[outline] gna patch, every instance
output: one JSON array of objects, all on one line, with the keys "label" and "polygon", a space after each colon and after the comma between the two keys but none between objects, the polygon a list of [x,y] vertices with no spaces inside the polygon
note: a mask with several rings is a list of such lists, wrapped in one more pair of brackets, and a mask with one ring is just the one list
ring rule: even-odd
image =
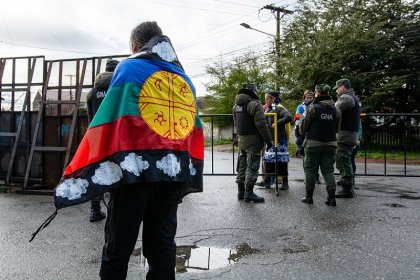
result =
[{"label": "gna patch", "polygon": [[333,115],[331,114],[321,114],[320,117],[321,115],[321,119],[326,120],[333,120]]}]

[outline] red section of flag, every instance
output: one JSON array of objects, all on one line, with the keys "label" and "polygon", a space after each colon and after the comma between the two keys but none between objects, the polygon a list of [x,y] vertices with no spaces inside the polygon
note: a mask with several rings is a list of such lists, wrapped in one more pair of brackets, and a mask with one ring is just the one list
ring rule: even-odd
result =
[{"label": "red section of flag", "polygon": [[88,165],[99,161],[118,152],[125,151],[129,151],[155,149],[163,149],[179,151],[188,151],[192,157],[202,160],[204,159],[204,138],[202,129],[195,127],[188,136],[187,139],[176,139],[164,138],[151,130],[141,117],[137,116],[125,116],[120,118],[113,122],[104,124],[88,129],[81,142],[76,153],[71,162],[67,167],[63,175],[66,176]]}]

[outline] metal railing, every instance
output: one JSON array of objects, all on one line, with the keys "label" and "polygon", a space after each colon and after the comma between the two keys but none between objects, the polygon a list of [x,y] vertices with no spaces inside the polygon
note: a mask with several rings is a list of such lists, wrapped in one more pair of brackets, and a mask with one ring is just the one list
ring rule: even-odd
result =
[{"label": "metal railing", "polygon": [[[405,177],[420,177],[420,113],[362,113],[362,139],[361,144],[357,158],[357,163],[356,176],[382,176]],[[224,139],[234,138],[234,131],[232,114],[202,114],[200,116],[204,124],[206,141],[211,143],[206,148],[210,156],[211,164],[210,170],[203,174],[207,176],[232,176],[236,175],[236,165],[237,161],[233,144],[230,152],[232,160],[232,169],[221,172],[216,172],[214,166],[215,141],[221,139],[220,133],[215,133],[216,128],[215,123],[225,123],[225,131],[231,131],[231,136],[227,138],[225,132]],[[231,119],[231,124],[226,125],[228,119]],[[292,138],[289,145],[294,145]],[[208,164],[208,158],[205,163]]]},{"label": "metal railing", "polygon": [[[363,154],[363,172],[356,173],[356,175],[375,176],[415,177],[420,177],[420,113],[364,113],[362,116],[363,135],[360,149]],[[374,159],[368,156],[373,154],[381,156]],[[376,169],[372,168],[372,164],[376,164]],[[378,165],[382,165],[381,169]]]}]

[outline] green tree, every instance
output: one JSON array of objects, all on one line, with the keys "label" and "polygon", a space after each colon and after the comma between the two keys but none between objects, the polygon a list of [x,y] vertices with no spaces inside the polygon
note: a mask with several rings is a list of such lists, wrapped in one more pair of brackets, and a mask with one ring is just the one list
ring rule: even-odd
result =
[{"label": "green tree", "polygon": [[348,77],[352,82],[353,86],[361,97],[365,111],[387,111],[410,112],[419,108],[419,104],[414,102],[420,98],[420,63],[419,59],[420,47],[420,26],[418,22],[420,6],[414,1],[392,0],[337,0],[333,1],[317,0],[309,1],[299,0],[300,8],[296,12],[294,17],[285,30],[281,46],[282,54],[280,62],[284,75],[281,82],[293,98],[300,98],[303,91],[308,87],[312,88],[316,83],[326,83],[333,85],[335,81],[342,77]]},{"label": "green tree", "polygon": [[[255,83],[261,94],[261,99],[263,90],[270,88],[274,83],[270,81],[272,76],[268,71],[267,63],[271,63],[271,61],[267,61],[267,56],[258,54],[253,52],[248,52],[230,62],[218,61],[207,67],[207,73],[211,74],[212,80],[205,86],[209,94],[206,98],[206,104],[204,109],[204,113],[219,114],[231,114],[236,94],[241,87],[243,83]],[[220,119],[214,121],[221,126],[231,124],[231,118],[227,119]]]},{"label": "green tree", "polygon": [[280,81],[282,98],[289,110],[301,102],[304,89],[313,89],[316,84],[323,83],[334,85],[336,80],[345,77],[350,79],[353,87],[361,98],[364,112],[386,111],[411,112],[420,110],[420,92],[420,4],[414,0],[298,0],[298,8],[289,22],[285,26],[280,44],[280,57],[275,56],[274,45],[263,55],[248,53],[232,62],[220,62],[208,67],[207,71],[212,77],[212,81],[206,86],[211,95],[207,113],[230,113],[236,93],[242,83],[252,81],[260,85],[269,84],[274,85],[276,78],[275,72],[276,62],[280,65],[281,72]]}]

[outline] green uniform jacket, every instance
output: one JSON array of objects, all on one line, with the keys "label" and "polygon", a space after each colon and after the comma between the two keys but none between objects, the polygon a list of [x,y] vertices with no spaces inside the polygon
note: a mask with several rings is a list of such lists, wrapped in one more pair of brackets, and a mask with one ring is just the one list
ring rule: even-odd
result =
[{"label": "green uniform jacket", "polygon": [[[351,110],[354,106],[355,108],[355,103],[354,99],[348,94],[354,94],[354,90],[352,89],[348,89],[348,90],[342,93],[338,96],[338,99],[335,104],[337,108],[339,108],[341,112],[345,112]],[[358,132],[340,130],[337,137],[337,141],[338,143],[347,145],[352,146],[352,147],[357,145],[358,137]]]},{"label": "green uniform jacket", "polygon": [[[259,135],[238,135],[238,145],[240,149],[245,150],[252,151],[260,155],[261,150],[264,146],[264,143],[271,143],[271,137],[264,114],[262,105],[260,101],[255,99],[250,96],[246,94],[241,93],[236,96],[235,100],[235,104],[233,108],[233,113],[237,105],[243,105],[248,103],[246,108],[249,114],[253,117],[255,125],[258,131]],[[234,112],[234,122],[236,128],[236,117]]]}]

